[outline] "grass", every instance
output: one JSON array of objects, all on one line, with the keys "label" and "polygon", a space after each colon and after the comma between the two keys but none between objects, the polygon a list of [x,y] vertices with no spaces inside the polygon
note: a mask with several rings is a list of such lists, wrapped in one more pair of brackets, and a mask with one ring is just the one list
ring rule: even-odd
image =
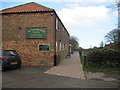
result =
[{"label": "grass", "polygon": [[86,71],[106,71],[111,72],[116,71],[120,71],[120,68],[116,67],[105,67],[101,66],[101,67],[96,66],[84,65],[84,56],[80,56],[80,59],[83,66],[83,70]]},{"label": "grass", "polygon": [[84,56],[80,56],[80,59],[83,66],[84,64]]}]

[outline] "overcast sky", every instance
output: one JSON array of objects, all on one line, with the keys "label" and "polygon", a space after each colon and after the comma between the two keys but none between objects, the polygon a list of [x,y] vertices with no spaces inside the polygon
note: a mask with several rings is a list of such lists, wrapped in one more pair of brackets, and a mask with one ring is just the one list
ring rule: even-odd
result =
[{"label": "overcast sky", "polygon": [[58,15],[67,29],[71,36],[76,36],[79,40],[80,47],[87,48],[91,48],[95,46],[99,47],[101,41],[105,41],[104,36],[110,31],[117,28],[117,9],[109,8],[110,6],[114,7],[114,1],[116,0],[56,0],[56,3],[55,0],[44,0],[46,2],[43,2],[43,0],[26,0],[25,1],[24,3],[23,0],[17,0],[17,3],[16,0],[11,0],[11,3],[10,0],[4,0],[4,3],[2,0],[2,5],[0,8],[1,9],[3,9],[15,6],[22,4],[24,4],[33,1],[42,5],[55,9]]}]

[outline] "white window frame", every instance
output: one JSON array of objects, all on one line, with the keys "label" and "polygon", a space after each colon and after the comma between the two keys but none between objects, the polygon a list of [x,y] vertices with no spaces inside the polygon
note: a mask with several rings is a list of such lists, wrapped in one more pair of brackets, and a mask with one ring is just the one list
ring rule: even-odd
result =
[{"label": "white window frame", "polygon": [[68,46],[66,43],[65,49],[67,50]]},{"label": "white window frame", "polygon": [[62,44],[62,50],[64,50],[64,44]]},{"label": "white window frame", "polygon": [[56,18],[56,30],[58,30],[58,18]]},{"label": "white window frame", "polygon": [[64,45],[64,50],[66,50],[65,46],[67,45],[65,43]]},{"label": "white window frame", "polygon": [[60,41],[59,46],[61,52],[62,50],[62,43]]},{"label": "white window frame", "polygon": [[56,40],[56,52],[58,52],[58,42]]}]

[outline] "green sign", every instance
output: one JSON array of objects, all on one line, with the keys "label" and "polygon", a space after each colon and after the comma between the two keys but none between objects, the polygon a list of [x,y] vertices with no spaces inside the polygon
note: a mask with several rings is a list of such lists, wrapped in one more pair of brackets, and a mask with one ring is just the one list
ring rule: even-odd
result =
[{"label": "green sign", "polygon": [[50,45],[39,45],[39,49],[38,47],[39,51],[50,51]]},{"label": "green sign", "polygon": [[34,38],[32,39],[37,38],[46,38],[46,28],[41,28],[36,27],[32,28],[27,28],[26,31],[26,38]]}]

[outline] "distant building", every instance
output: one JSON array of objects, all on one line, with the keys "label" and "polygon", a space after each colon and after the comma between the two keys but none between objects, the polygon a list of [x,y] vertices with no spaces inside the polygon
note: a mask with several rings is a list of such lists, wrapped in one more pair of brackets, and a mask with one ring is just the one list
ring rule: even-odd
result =
[{"label": "distant building", "polygon": [[70,37],[68,32],[60,19],[56,13],[54,9],[49,8],[38,4],[33,2],[25,4],[2,10],[0,13],[2,16],[2,48],[5,49],[11,49],[15,50],[19,53],[21,58],[22,58],[24,66],[25,65],[35,65],[52,66],[57,64],[62,60],[70,53],[69,46],[69,41]]},{"label": "distant building", "polygon": [[114,48],[115,48],[115,44],[114,43],[110,43],[110,44],[105,45],[105,47]]},{"label": "distant building", "polygon": [[88,53],[92,51],[92,49],[82,49],[81,52],[82,57],[83,56],[87,56]]}]

